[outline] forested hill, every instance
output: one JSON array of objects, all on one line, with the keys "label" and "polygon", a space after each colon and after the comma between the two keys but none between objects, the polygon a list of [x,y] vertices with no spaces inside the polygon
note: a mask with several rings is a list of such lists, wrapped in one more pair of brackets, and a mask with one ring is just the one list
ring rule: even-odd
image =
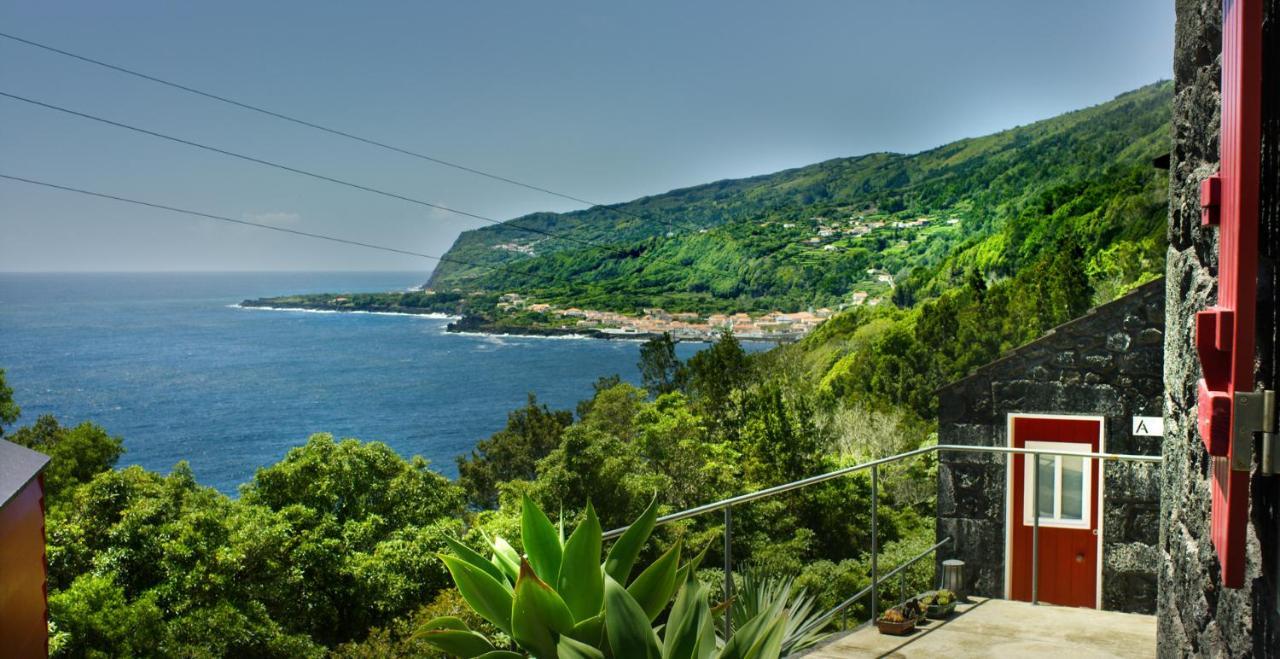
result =
[{"label": "forested hill", "polygon": [[[914,155],[879,153],[833,160],[758,177],[710,183],[620,204],[567,213],[538,213],[461,234],[433,275],[429,289],[532,293],[550,301],[627,311],[646,305],[693,311],[786,309],[847,304],[855,293],[907,296],[946,287],[959,271],[975,270],[992,279],[1012,274],[1040,252],[1068,239],[1090,260],[1120,241],[1151,257],[1162,226],[1164,177],[1150,165],[1153,158],[1167,152],[1172,84],[1164,81],[1116,97],[1113,101],[987,136],[962,140]],[[519,230],[516,226],[555,233],[560,239]],[[498,270],[460,265],[457,261],[503,267]],[[584,246],[584,242],[610,245],[610,250]]]}]

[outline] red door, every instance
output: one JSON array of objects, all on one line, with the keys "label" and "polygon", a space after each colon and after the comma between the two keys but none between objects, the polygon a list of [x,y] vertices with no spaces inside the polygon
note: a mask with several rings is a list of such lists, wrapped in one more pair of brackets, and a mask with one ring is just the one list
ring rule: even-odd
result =
[{"label": "red door", "polygon": [[[1093,608],[1097,606],[1098,588],[1099,493],[1100,486],[1097,460],[1069,455],[1047,456],[1016,456],[1011,459],[1010,554],[1010,599],[1028,601],[1032,599],[1033,501],[1031,468],[1038,468],[1040,522],[1038,596],[1040,602],[1068,606]],[[1078,453],[1100,452],[1102,422],[1098,418],[1013,416],[1010,421],[1010,442],[1012,447]]]}]

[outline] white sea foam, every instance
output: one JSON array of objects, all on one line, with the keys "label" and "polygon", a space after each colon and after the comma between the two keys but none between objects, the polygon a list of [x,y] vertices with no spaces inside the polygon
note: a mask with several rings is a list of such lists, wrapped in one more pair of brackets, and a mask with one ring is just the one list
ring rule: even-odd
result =
[{"label": "white sea foam", "polygon": [[270,307],[248,306],[237,303],[226,305],[231,308],[253,311],[271,311],[324,314],[356,314],[390,316],[401,316],[437,320],[448,320],[453,321],[460,320],[461,317],[442,313],[417,313],[351,310],[315,309],[295,307]]},{"label": "white sea foam", "polygon": [[441,331],[441,334],[459,336],[482,338],[492,342],[498,342],[502,339],[529,339],[552,340],[598,340],[594,336],[582,334],[556,335],[551,336],[534,334],[516,334],[481,332],[470,332],[466,331],[458,332],[451,332],[446,329]]}]

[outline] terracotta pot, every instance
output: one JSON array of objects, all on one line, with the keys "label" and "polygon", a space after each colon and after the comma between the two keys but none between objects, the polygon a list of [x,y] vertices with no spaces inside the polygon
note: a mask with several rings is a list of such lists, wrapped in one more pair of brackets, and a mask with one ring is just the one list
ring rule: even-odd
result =
[{"label": "terracotta pot", "polygon": [[916,623],[915,619],[909,619],[902,622],[892,622],[881,618],[875,622],[880,633],[892,635],[905,635],[913,631]]}]

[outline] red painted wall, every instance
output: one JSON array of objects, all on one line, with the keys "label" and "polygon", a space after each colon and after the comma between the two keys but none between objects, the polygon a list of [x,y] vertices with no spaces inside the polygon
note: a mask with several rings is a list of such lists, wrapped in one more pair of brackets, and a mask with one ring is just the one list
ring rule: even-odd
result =
[{"label": "red painted wall", "polygon": [[40,479],[33,479],[0,509],[0,655],[16,657],[47,657],[47,621],[45,548],[43,498],[43,488]]}]

